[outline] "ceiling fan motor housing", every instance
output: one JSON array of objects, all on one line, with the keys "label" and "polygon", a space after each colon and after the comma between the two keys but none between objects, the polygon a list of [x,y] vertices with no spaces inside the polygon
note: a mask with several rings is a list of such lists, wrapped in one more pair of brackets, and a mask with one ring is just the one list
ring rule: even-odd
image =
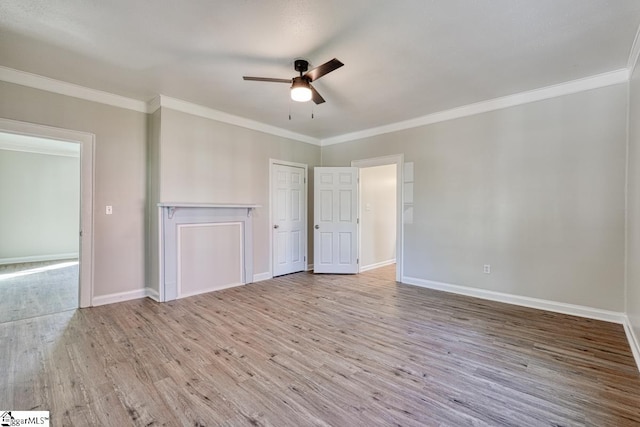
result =
[{"label": "ceiling fan motor housing", "polygon": [[308,61],[307,61],[303,59],[299,59],[294,61],[294,69],[299,72],[300,72],[301,75],[308,70],[308,65],[309,65]]}]

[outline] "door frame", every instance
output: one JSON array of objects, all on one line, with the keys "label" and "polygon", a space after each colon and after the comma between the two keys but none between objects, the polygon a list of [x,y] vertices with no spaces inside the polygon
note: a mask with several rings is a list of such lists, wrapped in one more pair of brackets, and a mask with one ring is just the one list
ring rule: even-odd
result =
[{"label": "door frame", "polygon": [[269,218],[268,228],[269,232],[269,278],[273,278],[274,268],[273,237],[273,218],[274,218],[272,201],[273,193],[273,181],[272,176],[275,165],[279,165],[297,167],[304,169],[304,180],[305,194],[303,204],[303,229],[305,230],[304,237],[304,245],[305,271],[309,271],[309,264],[308,245],[309,241],[308,218],[308,197],[309,191],[308,168],[307,164],[269,158],[269,188],[268,192]]},{"label": "door frame", "polygon": [[92,307],[94,272],[93,212],[94,172],[94,158],[95,134],[8,119],[0,118],[0,132],[16,134],[75,143],[80,144],[80,220],[79,229],[80,239],[79,262],[79,308]]},{"label": "door frame", "polygon": [[[361,168],[380,166],[396,164],[396,281],[400,283],[403,276],[404,265],[403,248],[404,237],[403,218],[403,176],[404,154],[399,154],[351,161],[351,166]],[[361,233],[359,229],[358,238],[358,250],[361,245]],[[361,190],[358,193],[358,207],[361,203]],[[360,263],[357,268],[360,270]],[[360,229],[361,224],[357,225]]]}]

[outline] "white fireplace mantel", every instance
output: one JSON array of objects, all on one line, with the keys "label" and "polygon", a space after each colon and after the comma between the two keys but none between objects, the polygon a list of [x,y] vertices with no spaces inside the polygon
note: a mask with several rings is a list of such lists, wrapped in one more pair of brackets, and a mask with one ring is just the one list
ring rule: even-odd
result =
[{"label": "white fireplace mantel", "polygon": [[199,226],[205,227],[220,224],[236,225],[236,230],[240,230],[242,251],[240,255],[242,268],[240,283],[234,283],[229,286],[250,283],[253,278],[253,255],[252,210],[261,207],[256,204],[163,202],[158,204],[160,224],[160,280],[159,299],[163,302],[186,296],[180,294],[180,240],[181,230],[193,229]]},{"label": "white fireplace mantel", "polygon": [[261,205],[255,204],[243,204],[221,203],[199,203],[177,202],[161,202],[163,203],[158,203],[157,207],[163,208],[167,208],[171,211],[175,212],[176,209],[183,208],[221,208],[242,209],[246,209],[249,216],[252,208],[253,209],[261,207]]}]

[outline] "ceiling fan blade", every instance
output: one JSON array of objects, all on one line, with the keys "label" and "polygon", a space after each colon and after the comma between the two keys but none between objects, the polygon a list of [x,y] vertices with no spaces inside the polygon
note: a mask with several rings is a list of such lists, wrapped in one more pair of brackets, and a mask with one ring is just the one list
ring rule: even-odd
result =
[{"label": "ceiling fan blade", "polygon": [[327,74],[345,65],[340,61],[335,58],[307,72],[304,76],[310,81],[314,81]]},{"label": "ceiling fan blade", "polygon": [[312,94],[312,100],[313,100],[315,104],[320,104],[325,102],[325,100],[317,91],[314,87],[309,84]]},{"label": "ceiling fan blade", "polygon": [[259,77],[255,77],[243,76],[244,81],[258,81],[269,82],[286,83],[290,84],[292,83],[292,79],[283,79],[273,78]]}]

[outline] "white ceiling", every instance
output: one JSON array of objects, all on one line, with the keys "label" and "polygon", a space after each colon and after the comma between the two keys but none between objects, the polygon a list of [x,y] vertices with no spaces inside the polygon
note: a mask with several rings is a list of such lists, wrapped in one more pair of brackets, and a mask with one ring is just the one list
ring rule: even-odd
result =
[{"label": "white ceiling", "polygon": [[[144,101],[161,94],[320,139],[394,123],[469,104],[626,68],[640,19],[640,0],[625,0],[233,0],[1,0],[0,5],[0,65]],[[328,102],[313,108],[315,119],[311,119],[312,103],[291,103],[286,84],[242,81],[242,75],[288,78],[296,75],[292,65],[295,58],[306,58],[315,66],[336,57],[346,65],[313,84]]]}]

